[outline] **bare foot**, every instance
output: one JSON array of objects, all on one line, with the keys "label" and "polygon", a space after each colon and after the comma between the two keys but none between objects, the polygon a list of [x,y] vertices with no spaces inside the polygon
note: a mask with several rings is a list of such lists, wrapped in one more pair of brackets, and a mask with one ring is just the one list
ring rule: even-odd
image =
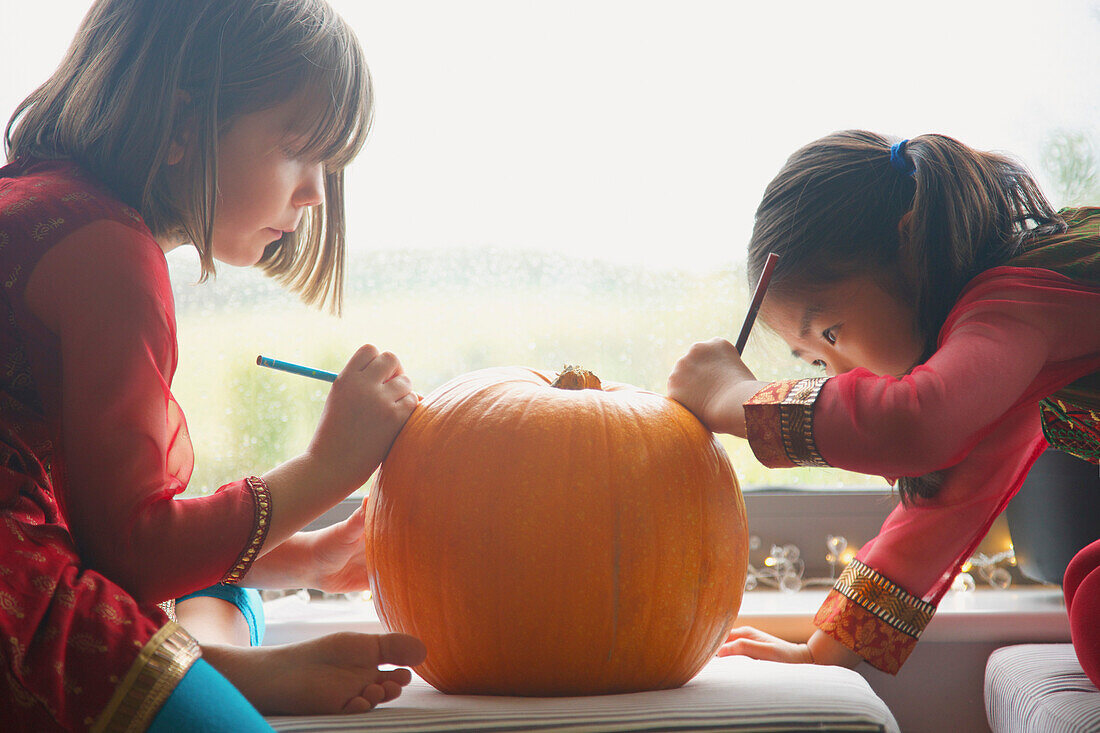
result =
[{"label": "bare foot", "polygon": [[360,713],[398,697],[402,688],[412,679],[409,669],[378,670],[380,664],[413,666],[424,661],[427,652],[422,642],[414,637],[402,634],[371,634],[341,632],[298,643],[267,647],[241,647],[211,644],[202,646],[204,658],[230,681],[264,715],[294,715]]}]

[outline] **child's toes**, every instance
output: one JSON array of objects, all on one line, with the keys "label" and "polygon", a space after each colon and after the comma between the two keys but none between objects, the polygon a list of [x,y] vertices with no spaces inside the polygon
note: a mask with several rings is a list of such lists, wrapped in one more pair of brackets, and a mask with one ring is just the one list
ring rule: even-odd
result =
[{"label": "child's toes", "polygon": [[364,687],[359,696],[368,701],[372,708],[386,700],[386,690],[382,684],[372,683]]},{"label": "child's toes", "polygon": [[341,711],[341,714],[354,714],[369,712],[373,707],[369,701],[360,696],[357,696],[352,698],[346,703]]},{"label": "child's toes", "polygon": [[380,683],[388,681],[394,682],[401,686],[409,684],[412,676],[410,671],[405,668],[396,668],[398,669],[379,671],[375,681]]},{"label": "child's toes", "polygon": [[402,691],[402,686],[396,682],[387,680],[381,683],[384,691],[384,696],[382,702],[388,702],[398,697]]},{"label": "child's toes", "polygon": [[404,666],[416,666],[425,660],[427,651],[422,641],[413,636],[397,633],[387,633],[375,637],[376,647],[377,663]]}]

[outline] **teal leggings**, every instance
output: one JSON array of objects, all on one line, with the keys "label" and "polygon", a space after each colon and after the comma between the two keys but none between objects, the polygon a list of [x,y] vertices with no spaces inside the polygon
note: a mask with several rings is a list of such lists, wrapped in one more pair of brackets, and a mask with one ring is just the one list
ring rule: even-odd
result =
[{"label": "teal leggings", "polygon": [[[188,670],[154,718],[148,729],[149,733],[219,733],[226,731],[249,733],[253,731],[269,732],[273,730],[258,712],[229,681],[201,657]],[[251,643],[254,647],[261,643],[264,632],[264,619],[261,600],[258,591],[233,586],[217,585],[183,597],[179,600],[197,596],[211,596],[233,603],[241,612],[249,626]]]},{"label": "teal leggings", "polygon": [[149,733],[221,733],[230,731],[234,733],[269,732],[273,730],[258,712],[228,680],[203,659],[199,658],[192,665],[163,705],[147,729]]},{"label": "teal leggings", "polygon": [[217,598],[235,604],[249,626],[251,647],[261,645],[265,630],[265,622],[261,596],[257,590],[249,588],[243,588],[233,585],[223,585],[219,584],[181,597],[177,601],[181,601],[191,598],[205,596]]}]

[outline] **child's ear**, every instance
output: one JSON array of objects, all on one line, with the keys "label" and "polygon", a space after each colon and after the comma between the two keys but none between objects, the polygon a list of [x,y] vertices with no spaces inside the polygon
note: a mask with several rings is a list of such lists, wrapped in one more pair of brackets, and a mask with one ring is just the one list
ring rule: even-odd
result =
[{"label": "child's ear", "polygon": [[193,138],[191,131],[191,125],[193,121],[194,111],[191,107],[191,95],[183,90],[177,90],[175,94],[175,110],[172,141],[169,145],[166,161],[167,165],[171,166],[179,164],[182,160]]},{"label": "child's ear", "polygon": [[907,238],[909,228],[913,213],[912,208],[900,218],[897,226],[899,235],[903,241]]},{"label": "child's ear", "polygon": [[166,160],[167,165],[172,166],[176,165],[181,162],[184,154],[184,150],[183,146],[175,142],[172,142],[169,147],[168,154]]}]

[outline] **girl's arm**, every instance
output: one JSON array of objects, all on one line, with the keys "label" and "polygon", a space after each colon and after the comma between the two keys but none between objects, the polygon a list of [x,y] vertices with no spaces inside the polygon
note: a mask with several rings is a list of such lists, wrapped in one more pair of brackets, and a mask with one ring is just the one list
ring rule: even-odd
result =
[{"label": "girl's arm", "polygon": [[1046,270],[1024,271],[1017,268],[996,268],[977,280],[952,311],[941,332],[939,348],[928,361],[900,379],[859,369],[827,379],[774,383],[745,404],[748,437],[755,453],[768,466],[779,467],[812,463],[889,477],[922,475],[958,463],[1010,410],[1027,404],[1033,411],[1037,402],[1073,380],[1100,369],[1100,291]]},{"label": "girl's arm", "polygon": [[370,585],[366,561],[365,528],[365,500],[347,519],[320,530],[297,533],[257,560],[241,581],[242,585],[261,588],[312,588],[332,593],[342,593],[367,590]]},{"label": "girl's arm", "polygon": [[1100,291],[1049,271],[997,267],[976,280],[953,311],[943,329],[940,347],[930,360],[900,379],[859,369],[838,376],[767,383],[758,381],[729,342],[721,339],[695,344],[677,363],[668,382],[668,395],[684,404],[712,430],[748,438],[758,458],[767,466],[826,465],[876,475],[923,475],[959,461],[997,419],[1016,404],[1033,403],[1067,383],[1098,368],[1094,358],[1100,350]]},{"label": "girl's arm", "polygon": [[331,387],[317,428],[307,450],[299,456],[266,473],[264,477],[271,492],[274,507],[267,545],[274,548],[345,497],[365,484],[382,460],[419,400],[397,357],[367,344],[352,356]]},{"label": "girl's arm", "polygon": [[811,636],[807,643],[796,643],[788,641],[751,627],[738,627],[731,630],[726,641],[717,652],[717,656],[741,655],[763,660],[797,664],[808,663],[855,668],[863,658],[820,630],[816,630]]},{"label": "girl's arm", "polygon": [[[234,567],[243,572],[251,560],[245,548],[259,546],[260,552],[275,546],[365,482],[416,402],[392,355],[380,361],[365,350],[357,354],[333,387],[317,437],[304,455],[267,474],[267,498],[238,480],[209,496],[178,500],[172,498],[186,487],[193,461],[185,420],[169,389],[176,364],[175,326],[170,284],[163,254],[153,240],[119,223],[103,221],[84,227],[52,247],[34,269],[26,294],[29,307],[59,339],[62,357],[61,456],[54,477],[70,528],[85,561],[144,600],[164,600],[221,581]],[[258,510],[260,498],[269,500],[263,517]]]}]

